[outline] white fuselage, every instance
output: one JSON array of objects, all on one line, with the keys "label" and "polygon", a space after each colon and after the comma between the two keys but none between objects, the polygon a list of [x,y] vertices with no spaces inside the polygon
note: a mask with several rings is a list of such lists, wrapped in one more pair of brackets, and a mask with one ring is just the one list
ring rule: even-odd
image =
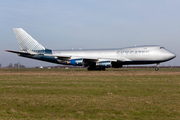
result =
[{"label": "white fuselage", "polygon": [[89,50],[58,50],[52,51],[53,55],[62,56],[72,56],[71,60],[72,59],[74,59],[82,57],[83,58],[98,58],[99,60],[103,59],[107,59],[116,60],[127,62],[131,62],[131,64],[138,62],[138,64],[140,64],[139,62],[143,62],[143,61],[148,63],[158,63],[162,62],[167,61],[174,58],[176,55],[160,46],[137,46],[133,47],[124,48],[114,49],[97,49]]}]

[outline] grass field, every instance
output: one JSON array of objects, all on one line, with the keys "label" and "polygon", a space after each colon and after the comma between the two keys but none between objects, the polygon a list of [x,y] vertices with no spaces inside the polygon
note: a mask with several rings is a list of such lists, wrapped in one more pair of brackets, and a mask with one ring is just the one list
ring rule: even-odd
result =
[{"label": "grass field", "polygon": [[128,119],[147,120],[145,119],[175,120],[180,119],[180,69],[161,69],[157,72],[152,69],[145,69],[107,69],[107,71],[87,71],[84,69],[50,69],[52,70],[44,69],[12,69],[0,70],[0,119],[73,119],[124,119]]}]

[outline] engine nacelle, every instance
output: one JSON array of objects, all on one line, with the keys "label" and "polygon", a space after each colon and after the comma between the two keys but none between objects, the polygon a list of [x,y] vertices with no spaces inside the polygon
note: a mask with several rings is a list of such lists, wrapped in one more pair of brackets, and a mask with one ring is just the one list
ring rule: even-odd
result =
[{"label": "engine nacelle", "polygon": [[82,66],[83,64],[83,59],[72,59],[71,61],[70,59],[70,64],[76,66]]},{"label": "engine nacelle", "polygon": [[111,67],[112,66],[111,61],[105,61],[101,62],[97,62],[96,65],[96,66],[103,67]]}]

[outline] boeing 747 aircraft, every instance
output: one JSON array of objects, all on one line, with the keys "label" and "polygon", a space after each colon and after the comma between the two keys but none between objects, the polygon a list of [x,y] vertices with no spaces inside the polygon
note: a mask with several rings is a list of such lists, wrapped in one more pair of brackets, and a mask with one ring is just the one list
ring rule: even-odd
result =
[{"label": "boeing 747 aircraft", "polygon": [[27,33],[21,28],[13,28],[14,32],[18,41],[18,42],[21,49],[22,50],[18,51],[7,50],[5,51],[15,53],[22,57],[26,57],[28,58],[40,60],[58,64],[81,66],[88,67],[88,70],[104,70],[109,67],[120,68],[124,65],[129,65],[150,64],[157,64],[155,70],[158,71],[159,69],[158,65],[163,62],[169,61],[170,60],[176,57],[176,55],[163,47],[158,45],[144,46],[136,46],[123,48],[111,49],[87,49],[81,50],[83,49],[77,50],[54,50],[48,49],[44,47],[34,39]]}]

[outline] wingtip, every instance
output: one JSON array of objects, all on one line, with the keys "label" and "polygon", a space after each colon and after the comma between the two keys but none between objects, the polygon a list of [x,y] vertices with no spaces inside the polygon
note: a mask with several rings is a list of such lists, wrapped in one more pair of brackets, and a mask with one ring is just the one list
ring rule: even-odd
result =
[{"label": "wingtip", "polygon": [[9,50],[4,50],[7,52],[9,52]]}]

